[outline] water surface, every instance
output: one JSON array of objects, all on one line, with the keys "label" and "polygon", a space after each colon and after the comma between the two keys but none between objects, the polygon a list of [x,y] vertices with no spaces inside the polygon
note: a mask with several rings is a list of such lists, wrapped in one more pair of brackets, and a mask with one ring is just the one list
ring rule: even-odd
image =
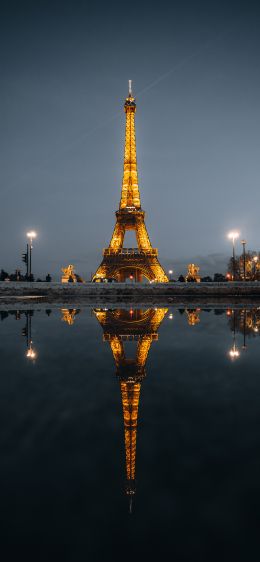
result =
[{"label": "water surface", "polygon": [[38,560],[81,561],[169,559],[197,561],[225,559],[247,561],[258,560],[260,480],[260,308],[203,310],[192,307],[188,309],[130,309],[125,310],[95,309],[43,309],[1,312],[0,333],[1,372],[0,385],[1,409],[0,443],[1,467],[1,543],[11,561],[25,556]]}]

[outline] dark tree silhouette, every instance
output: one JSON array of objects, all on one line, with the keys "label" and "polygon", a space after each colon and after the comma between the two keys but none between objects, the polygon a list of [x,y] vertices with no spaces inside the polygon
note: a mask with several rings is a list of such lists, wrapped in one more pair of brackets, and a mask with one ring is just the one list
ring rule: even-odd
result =
[{"label": "dark tree silhouette", "polygon": [[215,273],[214,276],[214,282],[226,282],[226,278],[223,274],[219,273]]},{"label": "dark tree silhouette", "polygon": [[5,270],[1,269],[0,278],[1,281],[3,281],[10,276],[8,274]]}]

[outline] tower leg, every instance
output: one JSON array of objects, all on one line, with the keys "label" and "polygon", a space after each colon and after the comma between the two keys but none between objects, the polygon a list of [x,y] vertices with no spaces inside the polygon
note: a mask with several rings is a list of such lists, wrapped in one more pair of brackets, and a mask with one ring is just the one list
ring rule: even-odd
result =
[{"label": "tower leg", "polygon": [[152,248],[148,233],[146,227],[143,217],[138,217],[137,215],[136,220],[136,229],[135,227],[137,240],[139,250],[141,251],[143,250],[144,251]]},{"label": "tower leg", "polygon": [[122,248],[125,235],[125,228],[117,219],[112,236],[109,247],[110,248],[114,250],[118,250]]}]

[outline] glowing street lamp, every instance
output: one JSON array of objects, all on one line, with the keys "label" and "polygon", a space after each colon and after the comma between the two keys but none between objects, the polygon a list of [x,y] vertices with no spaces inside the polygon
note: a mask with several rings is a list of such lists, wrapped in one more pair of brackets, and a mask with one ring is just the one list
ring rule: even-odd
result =
[{"label": "glowing street lamp", "polygon": [[232,240],[233,256],[233,280],[235,280],[236,273],[235,262],[235,241],[239,236],[239,232],[235,231],[232,231],[228,233],[228,238]]},{"label": "glowing street lamp", "polygon": [[33,239],[36,238],[37,234],[35,231],[29,231],[28,233],[27,231],[27,236],[29,239],[29,278],[31,281],[32,269],[32,251],[33,245],[32,247]]},{"label": "glowing street lamp", "polygon": [[173,273],[173,270],[171,269],[168,271],[170,279],[171,281],[171,277]]}]

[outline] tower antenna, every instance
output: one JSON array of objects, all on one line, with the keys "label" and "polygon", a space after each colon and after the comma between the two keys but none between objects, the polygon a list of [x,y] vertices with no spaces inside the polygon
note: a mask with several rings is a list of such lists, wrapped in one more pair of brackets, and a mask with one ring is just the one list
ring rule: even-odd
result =
[{"label": "tower antenna", "polygon": [[132,96],[132,80],[129,80],[129,95]]}]

